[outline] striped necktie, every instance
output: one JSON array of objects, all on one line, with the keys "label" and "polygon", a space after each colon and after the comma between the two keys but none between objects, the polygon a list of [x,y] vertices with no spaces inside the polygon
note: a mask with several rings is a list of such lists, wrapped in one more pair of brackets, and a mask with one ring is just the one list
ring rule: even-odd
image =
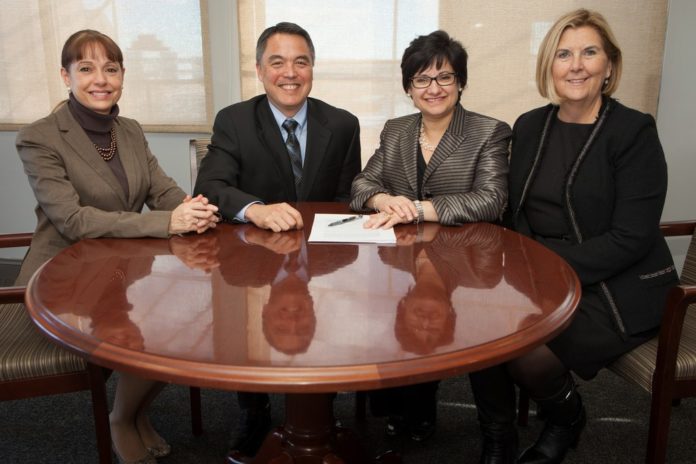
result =
[{"label": "striped necktie", "polygon": [[295,130],[299,124],[293,119],[287,119],[283,122],[282,126],[288,133],[285,143],[289,157],[290,157],[296,187],[300,186],[302,179],[302,167],[301,150],[299,142],[295,133]]}]

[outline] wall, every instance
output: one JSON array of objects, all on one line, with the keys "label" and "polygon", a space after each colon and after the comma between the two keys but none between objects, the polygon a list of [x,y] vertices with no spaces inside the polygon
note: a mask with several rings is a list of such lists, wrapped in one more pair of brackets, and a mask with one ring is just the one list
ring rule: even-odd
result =
[{"label": "wall", "polygon": [[[670,0],[663,72],[657,118],[658,126],[669,165],[670,185],[663,219],[668,220],[696,218],[691,177],[696,171],[696,91],[692,83],[696,73],[696,29],[690,26],[696,19],[696,3],[689,0]],[[210,49],[213,75],[213,101],[214,111],[240,99],[239,80],[239,67],[236,1],[208,0],[211,48]],[[31,231],[36,223],[33,212],[35,201],[24,175],[14,147],[15,132],[0,132],[0,233]],[[151,134],[147,135],[151,147],[165,170],[186,190],[190,190],[188,151],[188,140],[197,134]],[[681,262],[685,253],[686,240],[670,240],[677,261]],[[623,79],[631,79],[626,74]]]},{"label": "wall", "polygon": [[[693,27],[696,16],[696,3],[691,0],[671,0],[668,21],[664,62],[657,117],[658,129],[667,159],[669,180],[668,194],[662,220],[696,219],[694,178],[696,171],[696,89],[693,84],[696,73],[696,49],[693,45],[696,41],[696,31]],[[679,268],[684,259],[689,239],[681,239],[669,239],[669,244]]]}]

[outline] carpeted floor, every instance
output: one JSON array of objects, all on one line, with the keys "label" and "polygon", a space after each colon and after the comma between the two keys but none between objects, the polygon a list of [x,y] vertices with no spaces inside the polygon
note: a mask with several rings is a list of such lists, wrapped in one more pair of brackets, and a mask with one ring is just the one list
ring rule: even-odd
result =
[{"label": "carpeted floor", "polygon": [[[89,392],[78,393],[16,401],[0,402],[0,464],[42,464],[97,463],[95,439]],[[570,453],[565,462],[569,464],[611,463],[624,464],[644,462],[650,401],[648,394],[608,372],[602,372],[593,382],[580,383],[588,414],[588,425],[582,436],[577,450]],[[387,440],[383,432],[383,419],[370,417],[362,424],[354,420],[354,394],[339,394],[335,404],[336,415],[345,426],[355,429],[363,438],[367,448],[376,454],[389,449],[401,450],[404,464],[478,463],[480,445],[475,411],[467,377],[443,380],[440,391],[437,434],[425,444],[418,444],[405,440]],[[204,434],[198,438],[191,434],[188,404],[188,388],[171,384],[166,388],[153,404],[151,418],[158,430],[173,446],[172,455],[159,461],[164,464],[195,463],[222,464],[229,434],[237,413],[236,396],[229,392],[203,390],[203,406]],[[668,455],[668,462],[676,464],[696,463],[696,444],[692,427],[696,426],[696,399],[685,399],[679,407],[673,408]],[[520,446],[528,446],[541,430],[541,423],[531,418],[529,426],[520,429]],[[273,399],[273,416],[276,423],[283,422],[282,396],[275,395]],[[109,396],[113,397],[116,374],[109,381]],[[0,280],[11,281],[0,268]]]},{"label": "carpeted floor", "polygon": [[[89,393],[84,392],[58,396],[0,403],[0,463],[97,463]],[[569,454],[566,463],[640,463],[644,460],[649,404],[649,396],[608,372],[604,372],[593,381],[581,387],[588,411],[588,425],[581,438],[578,449]],[[346,426],[353,428],[364,437],[368,448],[376,454],[387,449],[397,449],[402,452],[404,463],[478,463],[479,446],[478,431],[468,381],[465,377],[443,381],[440,394],[438,430],[435,436],[425,444],[418,444],[405,440],[386,440],[383,433],[383,420],[371,417],[363,424],[356,424],[354,418],[354,394],[339,394],[336,404],[336,414]],[[203,389],[203,413],[205,433],[200,437],[193,437],[190,431],[187,388],[173,385],[167,387],[153,405],[151,417],[160,432],[174,446],[171,456],[159,461],[163,463],[222,463],[229,432],[237,412],[235,394]],[[668,458],[669,463],[696,463],[696,442],[693,438],[693,427],[696,423],[696,400],[686,400],[673,411]],[[539,421],[531,420],[530,426],[520,429],[521,443],[524,447],[533,441],[542,426]],[[278,424],[282,419],[282,397],[274,397],[273,418]],[[113,376],[108,385],[112,394],[115,381]]]}]

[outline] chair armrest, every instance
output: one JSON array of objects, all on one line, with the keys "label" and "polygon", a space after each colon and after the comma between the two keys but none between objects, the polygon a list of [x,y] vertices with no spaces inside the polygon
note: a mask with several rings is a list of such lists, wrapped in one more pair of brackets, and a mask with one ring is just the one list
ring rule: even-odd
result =
[{"label": "chair armrest", "polygon": [[[34,233],[14,233],[12,234],[0,234],[0,248],[25,247],[30,246],[33,234]],[[26,286],[9,286],[5,287],[0,287],[0,304],[23,303],[24,301],[24,295],[26,290]]]},{"label": "chair armrest", "polygon": [[669,379],[674,378],[676,366],[676,359],[680,344],[684,319],[689,306],[696,303],[696,285],[679,285],[670,289],[667,298],[658,340],[656,364],[653,379],[653,388],[657,383],[657,378]]},{"label": "chair armrest", "polygon": [[687,221],[669,221],[660,223],[660,228],[662,232],[665,237],[670,236],[692,235],[696,226],[696,221],[692,220]]},{"label": "chair armrest", "polygon": [[0,304],[23,303],[26,290],[26,286],[14,286],[10,287],[0,287]]},{"label": "chair armrest", "polygon": [[0,234],[0,248],[23,247],[30,246],[33,233],[16,233],[12,234]]}]

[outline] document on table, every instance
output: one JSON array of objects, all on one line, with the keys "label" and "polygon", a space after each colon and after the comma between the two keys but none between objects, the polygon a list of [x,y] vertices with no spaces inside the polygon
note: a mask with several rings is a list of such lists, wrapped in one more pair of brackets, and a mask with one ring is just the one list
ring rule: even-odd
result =
[{"label": "document on table", "polygon": [[332,223],[356,216],[348,214],[315,214],[313,225],[308,242],[327,242],[350,243],[373,243],[396,244],[396,239],[393,228],[387,229],[367,229],[363,228],[363,224],[369,219],[369,215],[364,215],[356,220],[347,221],[333,226],[328,225]]}]

